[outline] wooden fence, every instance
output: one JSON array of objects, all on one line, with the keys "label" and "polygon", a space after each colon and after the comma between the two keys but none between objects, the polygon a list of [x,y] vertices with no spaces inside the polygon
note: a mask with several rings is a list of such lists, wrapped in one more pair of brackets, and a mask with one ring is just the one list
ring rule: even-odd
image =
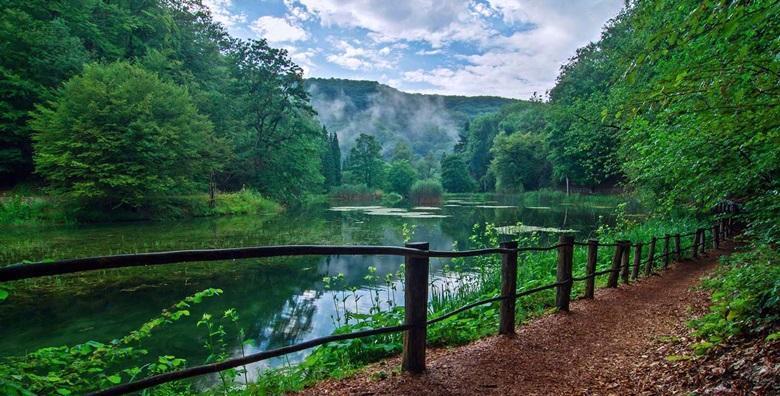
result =
[{"label": "wooden fence", "polygon": [[[339,255],[387,255],[404,256],[405,324],[318,338],[292,345],[213,363],[156,375],[95,392],[94,395],[119,395],[135,392],[168,382],[190,378],[241,366],[336,341],[353,339],[395,332],[403,332],[402,370],[417,374],[425,370],[426,354],[426,330],[428,326],[478,306],[500,301],[500,318],[498,333],[511,336],[515,331],[515,303],[518,298],[550,289],[556,288],[556,308],[561,311],[569,311],[573,281],[585,281],[584,298],[594,298],[596,276],[608,275],[607,287],[617,287],[621,279],[625,283],[638,278],[641,271],[650,276],[658,268],[668,266],[672,256],[678,260],[682,257],[683,251],[689,249],[694,258],[706,251],[706,233],[711,233],[712,248],[717,248],[723,239],[732,235],[731,221],[721,221],[710,229],[699,229],[687,234],[665,235],[661,238],[653,237],[648,243],[620,240],[613,243],[602,243],[594,239],[577,243],[572,236],[562,235],[557,245],[546,247],[518,247],[517,242],[503,242],[496,248],[461,251],[444,251],[430,250],[427,242],[408,243],[403,247],[381,246],[320,246],[302,245],[177,251],[107,256],[25,264],[17,264],[0,268],[0,283],[39,277],[113,268],[159,265],[178,263],[286,256]],[[427,317],[428,295],[429,259],[479,256],[501,254],[501,295],[471,303],[433,319]],[[517,291],[518,253],[557,250],[557,277],[555,283],[521,291]],[[575,246],[587,246],[586,274],[582,277],[573,277],[573,252]],[[610,269],[596,271],[599,247],[614,247]],[[682,248],[681,238],[693,237],[691,245]],[[630,247],[634,248],[633,262],[629,265]],[[645,261],[641,261],[645,244],[648,251]],[[655,254],[660,240],[663,254]]]}]

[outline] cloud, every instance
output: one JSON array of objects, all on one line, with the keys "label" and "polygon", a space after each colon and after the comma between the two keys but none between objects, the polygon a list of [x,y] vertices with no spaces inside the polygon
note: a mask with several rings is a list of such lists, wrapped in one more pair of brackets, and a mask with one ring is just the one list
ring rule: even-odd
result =
[{"label": "cloud", "polygon": [[356,46],[344,40],[334,40],[332,43],[337,52],[326,56],[327,61],[341,66],[350,70],[362,70],[385,69],[390,68],[395,65],[396,61],[387,57],[392,51],[391,47],[384,47],[378,50]]},{"label": "cloud", "polygon": [[458,56],[464,64],[449,66],[439,66],[428,70],[419,69],[403,72],[403,79],[407,82],[428,84],[431,88],[416,91],[457,94],[478,95],[490,94],[519,98],[528,98],[534,92],[542,93],[553,87],[561,65],[574,55],[577,48],[598,39],[604,22],[619,12],[623,3],[618,0],[594,0],[574,2],[555,0],[541,2],[532,0],[489,0],[491,9],[507,24],[530,24],[531,29],[519,30],[507,35],[495,34],[481,44],[481,49],[478,54]]},{"label": "cloud", "polygon": [[487,38],[492,30],[480,17],[480,12],[470,7],[470,3],[459,0],[375,1],[355,0],[300,0],[300,4],[310,13],[318,18],[323,26],[334,26],[350,28],[361,28],[369,31],[368,36],[377,42],[393,42],[402,40],[413,41],[425,41],[437,48],[453,41],[473,41]]},{"label": "cloud", "polygon": [[246,15],[242,12],[232,12],[233,4],[232,0],[203,0],[203,5],[208,8],[214,21],[220,23],[229,30],[238,24],[246,23]]},{"label": "cloud", "polygon": [[253,21],[250,27],[251,30],[266,39],[271,43],[275,43],[293,42],[307,39],[309,36],[306,30],[284,18],[280,18],[271,16],[263,16]]}]

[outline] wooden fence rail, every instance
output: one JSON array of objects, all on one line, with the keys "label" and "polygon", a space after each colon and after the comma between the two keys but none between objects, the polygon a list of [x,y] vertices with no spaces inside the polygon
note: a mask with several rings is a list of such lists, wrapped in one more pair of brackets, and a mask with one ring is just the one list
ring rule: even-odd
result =
[{"label": "wooden fence rail", "polygon": [[[214,373],[333,342],[403,331],[402,370],[414,373],[425,371],[426,339],[427,327],[479,305],[500,302],[499,334],[514,335],[516,303],[517,298],[556,288],[555,304],[559,311],[568,311],[574,281],[585,281],[584,298],[594,298],[595,277],[608,274],[607,287],[617,287],[620,277],[625,284],[639,276],[644,242],[617,241],[613,243],[601,243],[594,239],[577,243],[571,235],[562,235],[556,245],[545,247],[530,247],[518,248],[517,242],[504,242],[497,248],[456,251],[443,251],[429,250],[428,242],[408,243],[404,247],[386,246],[324,246],[300,245],[178,251],[107,256],[25,264],[16,264],[0,268],[0,282],[4,282],[70,273],[117,268],[192,262],[287,256],[336,255],[388,255],[405,257],[405,322],[401,325],[328,336],[223,361],[156,375],[97,391],[93,395],[119,395],[135,392],[168,382]],[[428,319],[428,293],[429,259],[433,257],[444,258],[467,257],[501,254],[501,295],[474,302],[432,319]],[[518,253],[546,251],[557,250],[556,282],[522,291],[517,291]],[[721,221],[710,229],[699,229],[687,234],[664,235],[663,260],[665,269],[672,254],[679,260],[683,249],[690,249],[693,257],[705,251],[705,231],[712,233],[712,246],[716,247],[728,236],[732,235],[731,222]],[[584,277],[573,277],[573,254],[575,246],[587,246],[587,259]],[[599,247],[615,247],[610,269],[596,271]],[[651,275],[654,271],[655,252],[656,236],[649,241],[648,257],[645,263],[645,275]],[[692,244],[684,248],[680,246],[681,237],[693,236]],[[633,270],[629,274],[629,258],[632,245],[634,247]],[[674,241],[674,252],[670,251],[669,242],[672,236]]]}]

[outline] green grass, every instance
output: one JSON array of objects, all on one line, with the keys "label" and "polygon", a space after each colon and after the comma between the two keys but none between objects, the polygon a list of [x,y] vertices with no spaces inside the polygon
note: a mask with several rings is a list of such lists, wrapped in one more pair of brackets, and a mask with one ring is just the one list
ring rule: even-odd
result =
[{"label": "green grass", "polygon": [[0,197],[0,224],[7,225],[42,224],[56,224],[71,223],[75,221],[68,212],[58,203],[50,198],[14,194],[6,197]]},{"label": "green grass", "polygon": [[283,210],[282,206],[252,190],[245,189],[237,192],[220,193],[215,198],[215,206],[209,206],[209,197],[205,194],[175,197],[171,197],[161,200],[152,207],[141,210],[123,210],[119,208],[108,213],[79,207],[76,203],[60,201],[50,197],[25,196],[18,194],[0,198],[0,224],[11,225],[34,225],[117,222],[121,221],[160,220],[183,218],[248,214],[275,213]]}]

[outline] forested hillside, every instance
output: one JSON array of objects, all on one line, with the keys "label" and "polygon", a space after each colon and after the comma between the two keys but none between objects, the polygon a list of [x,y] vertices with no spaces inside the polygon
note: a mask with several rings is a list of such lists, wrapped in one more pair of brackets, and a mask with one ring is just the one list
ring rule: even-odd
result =
[{"label": "forested hillside", "polygon": [[430,153],[438,154],[451,151],[469,120],[481,114],[494,112],[516,100],[489,96],[472,97],[416,94],[406,93],[374,81],[312,78],[304,81],[319,119],[330,131],[338,134],[342,147],[350,149],[361,132],[375,136],[387,153],[401,142],[409,145],[416,156],[423,157]]},{"label": "forested hillside", "polygon": [[42,181],[50,191],[84,208],[137,210],[181,205],[170,199],[209,190],[234,191],[247,187],[284,202],[296,199],[309,191],[320,192],[323,180],[319,158],[326,141],[303,86],[302,71],[282,50],[270,47],[265,40],[239,40],[228,35],[200,1],[90,2],[3,1],[0,26],[0,178],[5,186],[28,180]]}]

